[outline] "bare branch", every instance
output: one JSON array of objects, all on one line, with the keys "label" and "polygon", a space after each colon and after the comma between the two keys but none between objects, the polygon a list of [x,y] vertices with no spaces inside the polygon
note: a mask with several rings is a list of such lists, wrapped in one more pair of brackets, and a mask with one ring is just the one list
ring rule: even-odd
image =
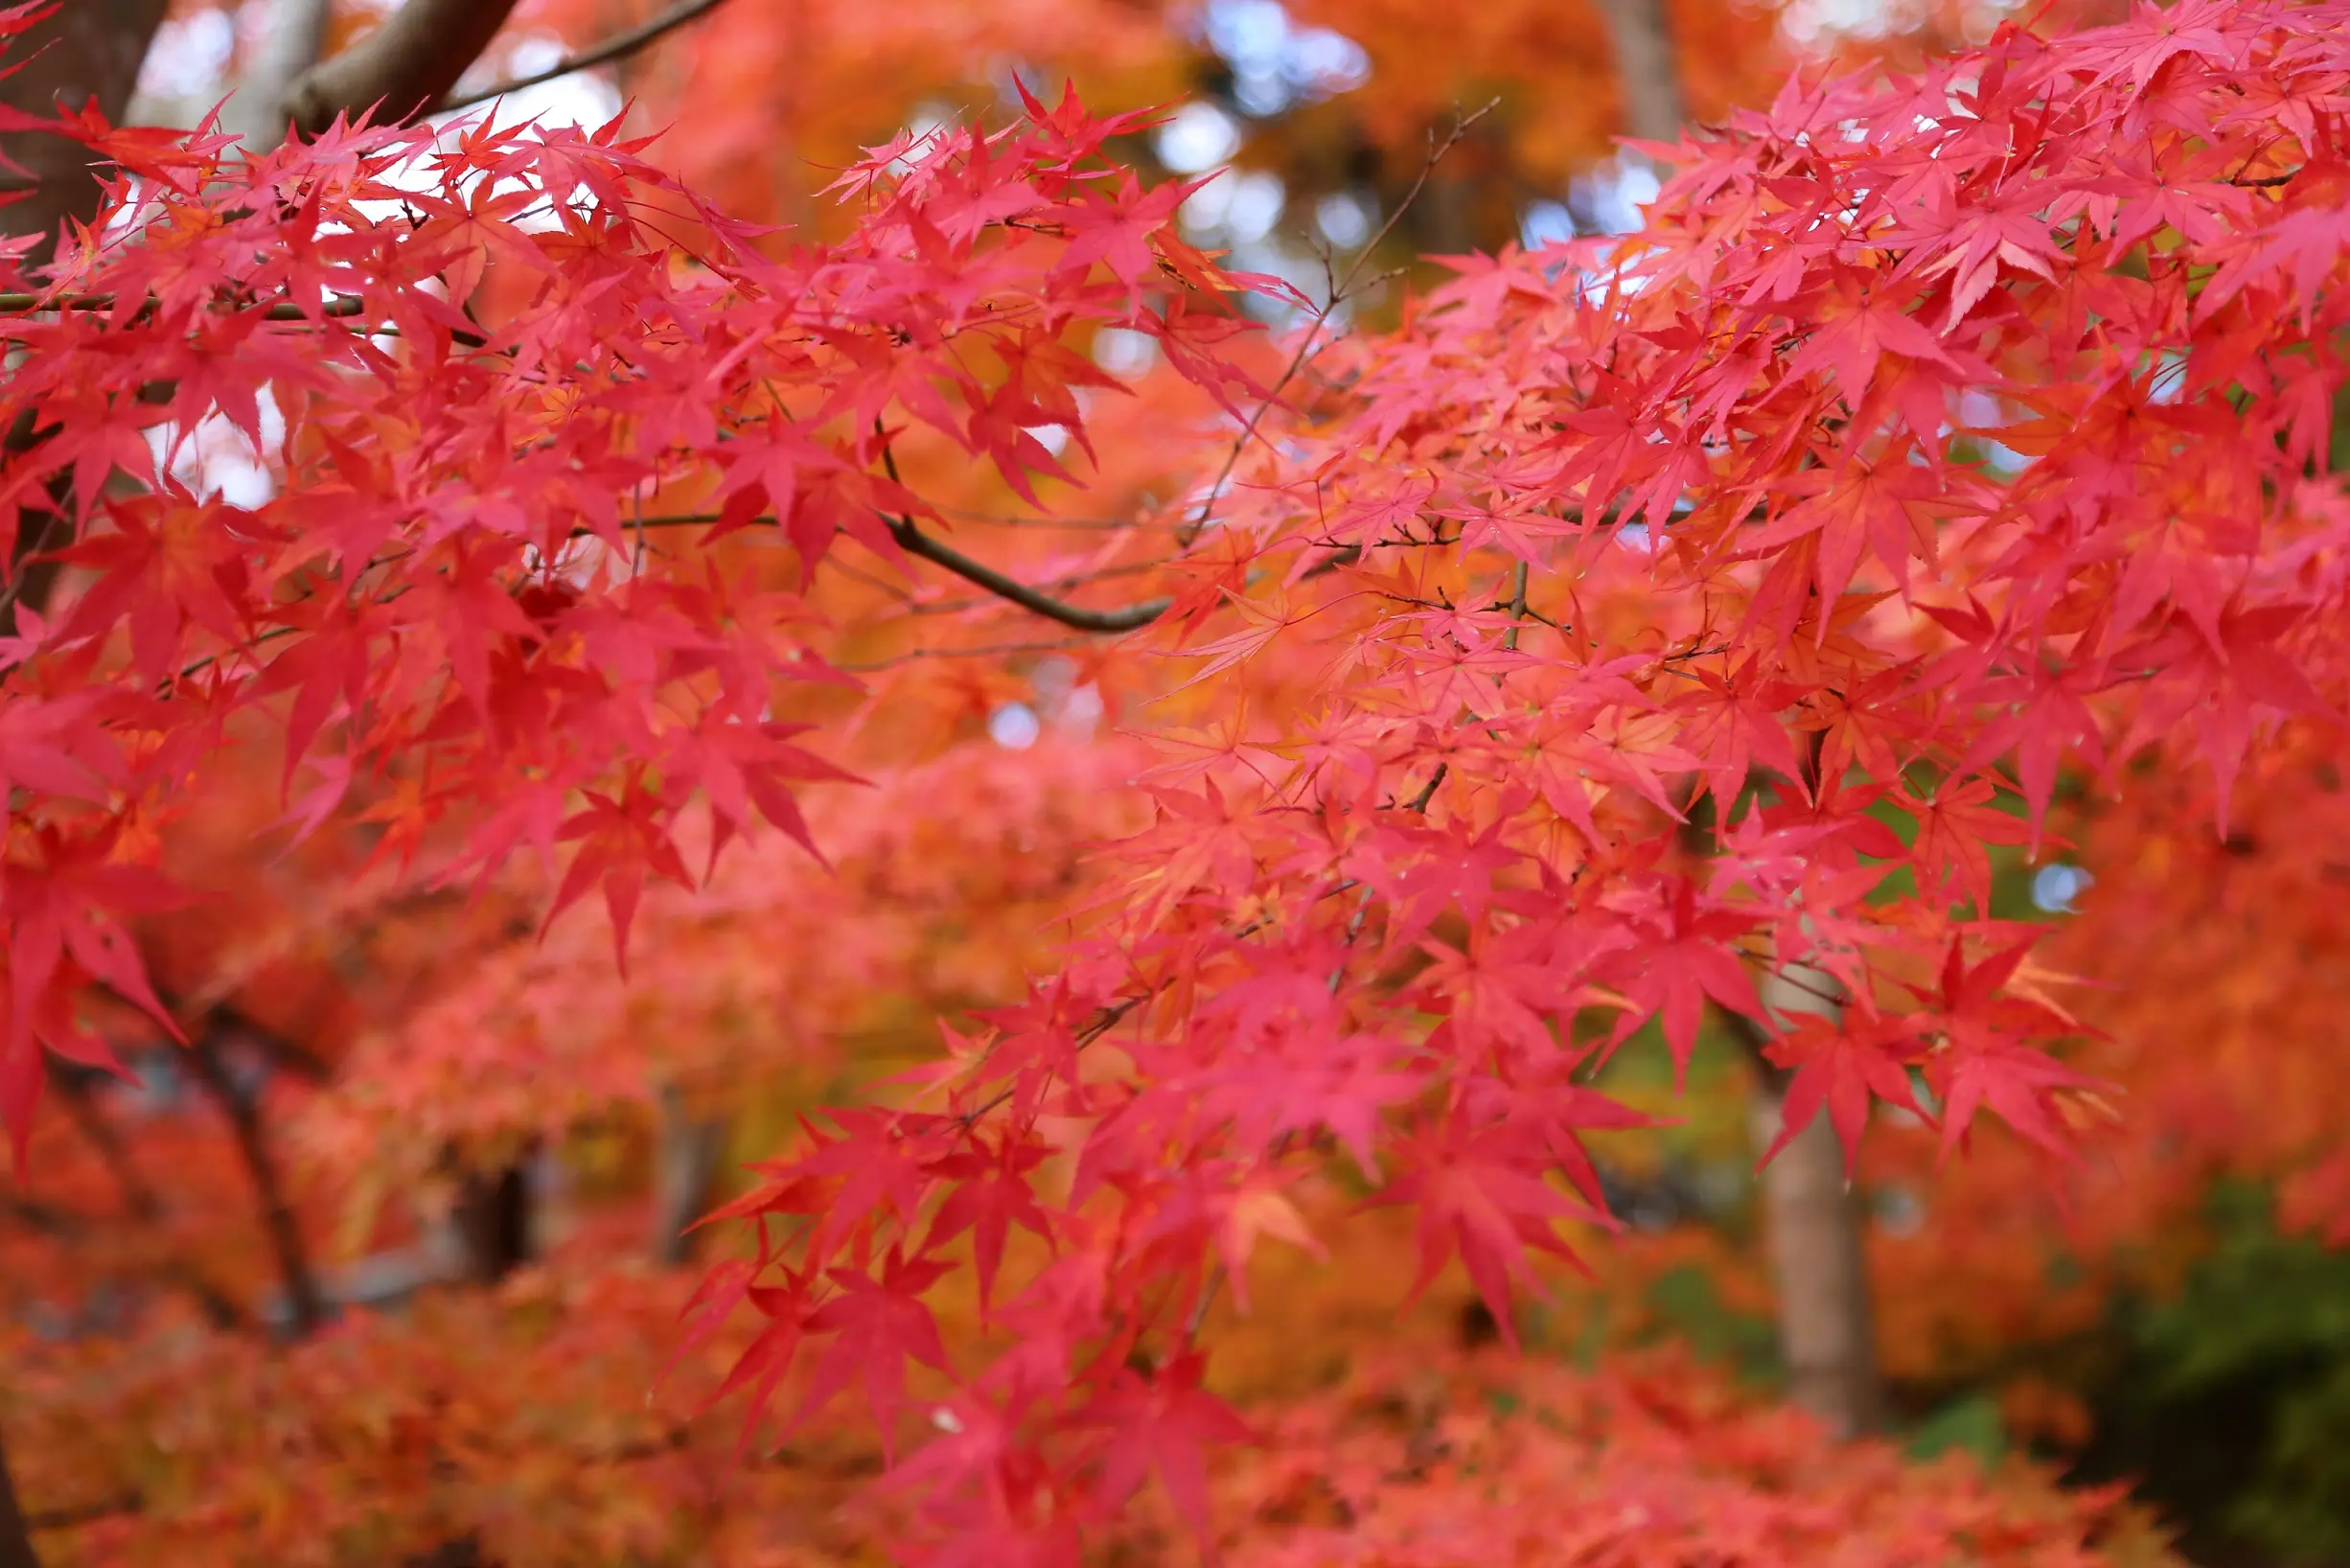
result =
[{"label": "bare branch", "polygon": [[1412,813],[1425,813],[1448,772],[1448,763],[1440,762],[1419,793],[1410,801],[1403,808]]},{"label": "bare branch", "polygon": [[[923,533],[909,519],[884,515],[883,519],[901,550],[942,566],[1008,602],[1076,630],[1094,633],[1116,633],[1135,630],[1156,620],[1172,602],[1163,597],[1115,611],[1093,611],[1071,605],[1022,583]],[[715,511],[660,515],[628,519],[630,529],[705,525],[721,520]],[[913,607],[922,613],[974,608],[967,602],[952,606]],[[754,525],[774,526],[778,519],[772,514],[761,514],[749,519]],[[582,524],[572,530],[572,538],[590,537],[595,531]]]},{"label": "bare branch", "polygon": [[[1091,611],[1068,604],[1033,588],[922,533],[910,519],[882,514],[895,542],[908,553],[933,562],[1017,606],[1078,631],[1117,634],[1137,629],[1154,621],[1169,608],[1171,600],[1161,598],[1115,611]],[[885,440],[882,450],[885,469],[893,482],[901,481],[894,456]]]},{"label": "bare branch", "polygon": [[1435,169],[1474,126],[1500,104],[1498,97],[1458,120],[1441,143],[1430,132],[1430,149],[1416,178],[1393,212],[1364,245],[1304,334],[1282,373],[1233,441],[1196,518],[1178,537],[1187,548],[1210,520],[1213,509],[1249,441],[1256,435],[1258,426],[1306,362],[1320,335],[1338,306],[1349,298],[1365,265],[1420,196]]},{"label": "bare branch", "polygon": [[1028,587],[919,531],[910,519],[886,519],[894,541],[908,553],[931,561],[1023,609],[1076,630],[1098,633],[1121,633],[1146,626],[1164,613],[1173,601],[1162,597],[1114,611],[1092,611],[1073,606]]},{"label": "bare branch", "polygon": [[[0,292],[0,314],[21,314],[53,311],[93,311],[113,310],[117,297],[109,293],[47,296],[34,292]],[[355,295],[331,299],[309,311],[297,303],[283,301],[265,307],[263,319],[274,321],[306,321],[314,315],[334,318],[354,316],[362,312],[364,302]],[[141,310],[152,308],[150,299]]]},{"label": "bare branch", "polygon": [[458,110],[610,62],[637,52],[667,34],[715,10],[725,0],[680,0],[664,12],[543,71],[474,92],[444,99],[437,106],[438,113]]},{"label": "bare branch", "polygon": [[[1513,622],[1522,622],[1529,614],[1528,598],[1530,571],[1529,563],[1521,558],[1515,565],[1513,579],[1513,593],[1509,607]],[[1521,627],[1514,623],[1505,635],[1504,646],[1507,651],[1515,652],[1519,646]]]},{"label": "bare branch", "polygon": [[[1144,574],[1162,569],[1167,564],[1163,558],[1110,565],[1084,572],[1068,574],[1032,585],[1037,589],[1066,589],[1114,578]],[[987,607],[991,598],[973,596],[950,600],[908,602],[906,609],[908,614],[917,616],[955,614]]]},{"label": "bare branch", "polygon": [[438,105],[498,31],[515,6],[515,0],[408,0],[376,30],[351,48],[304,73],[286,95],[286,109],[295,127],[310,135],[329,127],[339,114],[356,117],[372,109],[377,124],[403,124]]}]

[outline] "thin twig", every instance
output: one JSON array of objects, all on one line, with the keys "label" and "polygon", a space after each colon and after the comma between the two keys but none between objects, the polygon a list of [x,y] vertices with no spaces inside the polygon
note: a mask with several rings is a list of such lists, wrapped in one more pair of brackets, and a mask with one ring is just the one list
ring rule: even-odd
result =
[{"label": "thin twig", "polygon": [[1210,520],[1213,509],[1249,441],[1257,434],[1258,426],[1303,366],[1316,341],[1339,305],[1346,301],[1366,264],[1417,199],[1436,166],[1463,138],[1468,130],[1501,103],[1497,97],[1466,116],[1458,118],[1441,144],[1430,133],[1430,149],[1417,174],[1394,211],[1367,242],[1303,334],[1283,372],[1233,441],[1215,479],[1203,501],[1199,515],[1178,538],[1187,548]]},{"label": "thin twig", "polygon": [[434,108],[433,113],[456,112],[504,95],[548,82],[577,72],[609,63],[643,49],[666,34],[691,22],[715,10],[725,0],[680,0],[665,12],[608,38],[577,56],[568,57],[548,69],[471,93],[447,97]]},{"label": "thin twig", "polygon": [[[1072,1049],[1080,1051],[1106,1034],[1132,1010],[1149,999],[1150,992],[1102,1007],[1077,1034]],[[980,1118],[1008,1101],[1018,1090],[1016,1082],[969,1111],[956,1117],[966,1131],[974,1127]]]},{"label": "thin twig", "polygon": [[1419,794],[1404,806],[1405,810],[1416,813],[1424,813],[1428,808],[1437,791],[1448,774],[1448,763],[1440,762]]},{"label": "thin twig", "polygon": [[1527,603],[1530,570],[1528,562],[1522,559],[1515,564],[1512,596],[1508,607],[1513,623],[1505,635],[1503,647],[1507,651],[1515,653],[1519,644],[1521,625],[1528,612]]}]

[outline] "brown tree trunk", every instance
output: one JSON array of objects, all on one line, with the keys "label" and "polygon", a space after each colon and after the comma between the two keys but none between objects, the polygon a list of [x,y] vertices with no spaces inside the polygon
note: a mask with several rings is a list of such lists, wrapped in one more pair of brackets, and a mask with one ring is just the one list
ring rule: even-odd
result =
[{"label": "brown tree trunk", "polygon": [[467,1175],[450,1217],[458,1248],[462,1278],[482,1286],[496,1284],[534,1256],[535,1242],[530,1188],[526,1165],[518,1163],[495,1171]]},{"label": "brown tree trunk", "polygon": [[682,1094],[673,1085],[664,1085],[657,1097],[657,1139],[655,1158],[653,1255],[663,1266],[680,1266],[692,1259],[694,1238],[688,1232],[707,1209],[726,1134],[725,1121],[693,1117],[685,1106]]},{"label": "brown tree trunk", "polygon": [[1677,142],[1687,112],[1665,0],[1600,0],[1616,59],[1618,83],[1624,100],[1624,130],[1632,137],[1647,141]]},{"label": "brown tree trunk", "polygon": [[377,125],[398,125],[426,113],[446,95],[501,28],[517,0],[408,0],[373,32],[346,51],[299,75],[281,100],[294,126],[306,133],[322,131],[339,115],[372,114]]},{"label": "brown tree trunk", "polygon": [[[120,120],[128,104],[147,51],[166,12],[169,0],[65,0],[49,17],[13,41],[9,61],[25,61],[23,69],[0,81],[0,104],[44,117],[61,106],[79,108],[93,100],[110,121]],[[96,213],[101,194],[88,150],[62,137],[38,133],[0,135],[0,150],[35,182],[31,196],[0,210],[0,233],[42,237],[30,255],[35,264],[49,258],[59,224],[69,218],[86,221]]]},{"label": "brown tree trunk", "polygon": [[32,1542],[30,1527],[14,1489],[4,1444],[0,1444],[0,1568],[39,1568],[39,1560]]},{"label": "brown tree trunk", "polygon": [[[1858,1196],[1846,1183],[1843,1149],[1826,1114],[1821,1114],[1777,1153],[1762,1173],[1765,1241],[1778,1304],[1778,1329],[1792,1399],[1842,1438],[1879,1430],[1885,1414],[1864,1247],[1866,1213]],[[1769,977],[1762,986],[1764,1004],[1780,1021],[1804,1012],[1834,1019],[1833,980],[1817,971],[1791,968],[1786,978]],[[1752,1048],[1762,1081],[1751,1112],[1752,1136],[1758,1154],[1769,1148],[1784,1127],[1784,1099],[1788,1074],[1761,1058],[1762,1031],[1750,1027],[1740,1032]]]}]

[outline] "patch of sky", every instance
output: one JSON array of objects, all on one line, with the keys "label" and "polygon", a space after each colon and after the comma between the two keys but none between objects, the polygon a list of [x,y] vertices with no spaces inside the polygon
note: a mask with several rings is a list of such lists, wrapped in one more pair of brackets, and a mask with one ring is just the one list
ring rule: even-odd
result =
[{"label": "patch of sky", "polygon": [[1201,16],[1205,39],[1232,70],[1233,103],[1251,118],[1270,118],[1299,104],[1359,87],[1370,76],[1369,57],[1356,42],[1328,28],[1299,26],[1279,0],[1209,0]]}]

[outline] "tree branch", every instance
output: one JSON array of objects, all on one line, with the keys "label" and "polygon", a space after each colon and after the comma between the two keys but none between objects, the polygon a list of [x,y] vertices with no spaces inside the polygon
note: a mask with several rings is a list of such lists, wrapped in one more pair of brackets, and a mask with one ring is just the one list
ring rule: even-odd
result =
[{"label": "tree branch", "polygon": [[436,113],[458,110],[622,58],[642,49],[667,34],[715,10],[725,0],[680,0],[665,11],[537,74],[505,81],[473,93],[445,98],[437,106]]},{"label": "tree branch", "polygon": [[408,0],[377,29],[351,48],[305,72],[287,92],[286,109],[296,129],[313,135],[329,127],[340,114],[355,117],[372,108],[376,124],[400,125],[429,111],[442,101],[504,24],[517,0]]},{"label": "tree branch", "polygon": [[[921,532],[910,518],[886,515],[881,514],[895,542],[906,552],[936,564],[1021,608],[1075,630],[1101,633],[1120,633],[1145,626],[1165,612],[1173,601],[1162,597],[1117,611],[1089,611],[1064,602],[1032,588]],[[892,451],[885,441],[881,451],[885,469],[892,482],[902,482]],[[880,421],[876,419],[876,434],[881,434]]]},{"label": "tree branch", "polygon": [[[1074,630],[1094,633],[1118,633],[1137,629],[1157,619],[1172,603],[1164,597],[1112,611],[1093,611],[1066,603],[1002,573],[919,531],[910,519],[882,514],[883,519],[899,547],[908,553],[934,563],[999,597]],[[708,525],[722,520],[716,511],[659,515],[627,520],[628,529]],[[973,607],[968,605],[915,607],[923,612],[937,613]],[[779,520],[773,514],[762,514],[749,520],[759,526],[775,526]],[[592,537],[596,531],[583,524],[572,529],[571,538]]]},{"label": "tree branch", "polygon": [[[30,291],[0,292],[0,314],[20,314],[52,311],[112,311],[117,297],[109,293],[47,296]],[[340,296],[308,309],[292,301],[281,301],[263,308],[264,320],[294,322],[311,320],[313,316],[334,318],[359,315],[365,304],[358,296]],[[152,308],[150,299],[141,310]]]},{"label": "tree branch", "polygon": [[920,532],[909,519],[885,518],[894,541],[908,553],[933,562],[1017,606],[1075,630],[1098,633],[1120,633],[1139,629],[1160,618],[1173,601],[1162,597],[1114,611],[1091,611],[1061,601],[1027,586]]},{"label": "tree branch", "polygon": [[307,1336],[326,1322],[326,1303],[309,1260],[292,1206],[276,1167],[257,1106],[233,1081],[219,1051],[218,1014],[196,1034],[188,1053],[197,1078],[213,1095],[230,1123],[235,1142],[261,1202],[263,1226],[277,1258],[296,1336]]},{"label": "tree branch", "polygon": [[1421,790],[1404,808],[1411,813],[1425,813],[1437,792],[1448,774],[1449,763],[1440,762]]}]

